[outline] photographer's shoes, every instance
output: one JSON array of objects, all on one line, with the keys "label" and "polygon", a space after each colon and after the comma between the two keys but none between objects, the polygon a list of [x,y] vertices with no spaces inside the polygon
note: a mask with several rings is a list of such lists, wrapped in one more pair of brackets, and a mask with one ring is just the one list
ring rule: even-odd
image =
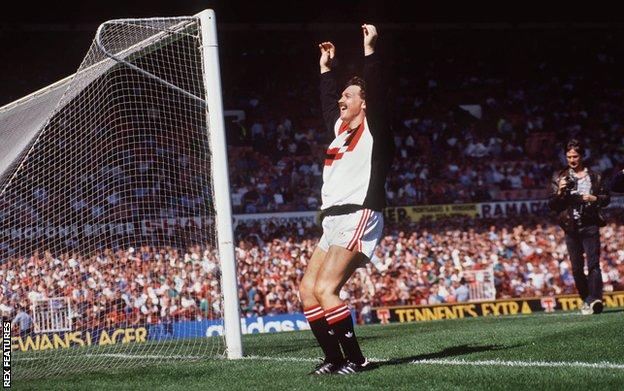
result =
[{"label": "photographer's shoes", "polygon": [[589,305],[591,310],[592,314],[598,314],[602,313],[603,309],[603,302],[600,300],[595,300]]},{"label": "photographer's shoes", "polygon": [[583,302],[580,313],[583,315],[587,315],[598,314],[602,313],[603,309],[604,306],[602,301],[600,300],[594,300],[589,304],[585,302]]}]

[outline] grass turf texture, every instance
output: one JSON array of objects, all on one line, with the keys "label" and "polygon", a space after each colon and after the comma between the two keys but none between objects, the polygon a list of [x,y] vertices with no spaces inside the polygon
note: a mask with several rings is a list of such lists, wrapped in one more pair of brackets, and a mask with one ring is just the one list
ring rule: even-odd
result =
[{"label": "grass turf texture", "polygon": [[[571,313],[563,313],[437,321],[417,323],[365,326],[356,328],[364,353],[380,361],[377,369],[351,376],[307,376],[321,353],[310,331],[243,336],[246,356],[258,356],[236,361],[208,359],[188,360],[170,359],[166,362],[136,368],[137,363],[148,363],[155,360],[112,358],[127,361],[115,367],[126,369],[100,370],[44,379],[20,380],[16,371],[13,376],[13,389],[81,389],[148,389],[152,390],[259,389],[388,389],[575,389],[624,389],[624,311],[612,309],[599,316],[582,316]],[[592,368],[579,366],[573,362],[618,364],[618,368]],[[92,359],[101,364],[106,357],[75,357],[87,371]],[[179,342],[167,350],[167,355],[188,355]],[[556,363],[560,366],[534,366],[536,362]],[[444,364],[440,360],[461,361],[461,365]],[[492,365],[482,365],[484,361],[497,361]],[[42,361],[40,365],[50,365],[48,361]],[[12,365],[18,371],[18,361]],[[422,360],[434,360],[428,364]]]}]

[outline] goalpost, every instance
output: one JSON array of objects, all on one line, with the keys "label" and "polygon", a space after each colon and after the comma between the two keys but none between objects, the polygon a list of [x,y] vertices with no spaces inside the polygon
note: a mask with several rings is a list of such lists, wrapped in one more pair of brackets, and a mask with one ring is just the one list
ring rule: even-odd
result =
[{"label": "goalpost", "polygon": [[243,356],[221,87],[215,14],[211,9],[189,17],[110,20],[101,25],[87,55],[74,75],[0,109],[0,136],[9,142],[0,146],[0,280],[7,282],[0,298],[5,320],[25,311],[36,326],[27,333],[13,333],[14,375],[28,378],[98,369],[110,369],[171,360],[225,357],[235,359]]},{"label": "goalpost", "polygon": [[202,27],[201,31],[203,55],[204,79],[206,92],[208,127],[212,142],[213,154],[213,180],[215,184],[215,210],[220,211],[216,216],[219,252],[221,257],[224,303],[224,310],[225,332],[228,358],[234,359],[242,357],[241,327],[236,274],[236,266],[234,254],[234,240],[233,235],[231,205],[224,117],[223,112],[221,80],[220,76],[216,22],[214,11],[206,10],[199,14]]}]

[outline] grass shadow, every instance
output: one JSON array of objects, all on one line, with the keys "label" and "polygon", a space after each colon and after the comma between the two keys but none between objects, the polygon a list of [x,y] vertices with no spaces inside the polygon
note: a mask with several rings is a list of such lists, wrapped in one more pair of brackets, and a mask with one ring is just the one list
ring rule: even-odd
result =
[{"label": "grass shadow", "polygon": [[522,345],[494,345],[472,346],[466,344],[447,348],[437,352],[417,355],[393,359],[377,363],[377,366],[396,365],[407,364],[415,361],[433,359],[440,359],[459,356],[474,353],[491,351],[495,351],[514,348]]}]

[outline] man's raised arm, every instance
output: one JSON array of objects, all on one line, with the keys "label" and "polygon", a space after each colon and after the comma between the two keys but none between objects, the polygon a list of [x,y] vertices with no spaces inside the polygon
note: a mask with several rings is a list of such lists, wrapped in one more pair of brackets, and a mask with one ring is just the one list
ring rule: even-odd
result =
[{"label": "man's raised arm", "polygon": [[370,24],[364,24],[361,26],[363,35],[364,63],[363,77],[366,84],[366,114],[372,133],[385,133],[389,132],[386,110],[386,99],[387,87],[383,80],[380,57],[375,52],[378,35],[376,27]]},{"label": "man's raised arm", "polygon": [[335,46],[330,42],[324,42],[318,45],[321,53],[319,62],[320,68],[320,96],[322,108],[323,118],[326,128],[333,133],[336,120],[339,118],[339,111],[337,103],[338,99],[337,84],[335,77],[335,72],[332,72],[332,67],[335,54]]},{"label": "man's raised arm", "polygon": [[376,42],[378,37],[378,34],[375,26],[370,24],[363,24],[362,27],[364,48],[364,52],[365,56],[374,55]]}]

